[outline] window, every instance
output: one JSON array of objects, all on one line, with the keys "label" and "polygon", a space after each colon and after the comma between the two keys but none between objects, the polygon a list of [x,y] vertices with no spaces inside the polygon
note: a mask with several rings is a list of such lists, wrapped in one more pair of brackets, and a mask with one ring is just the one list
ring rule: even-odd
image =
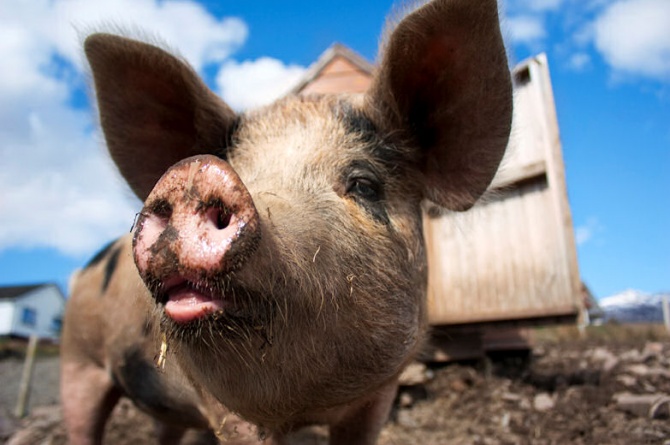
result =
[{"label": "window", "polygon": [[52,319],[51,327],[52,333],[53,331],[57,335],[61,333],[62,327],[62,317],[59,316]]},{"label": "window", "polygon": [[35,309],[26,307],[27,308],[23,308],[22,312],[21,319],[22,324],[27,325],[25,326],[35,327],[37,322],[37,313]]}]

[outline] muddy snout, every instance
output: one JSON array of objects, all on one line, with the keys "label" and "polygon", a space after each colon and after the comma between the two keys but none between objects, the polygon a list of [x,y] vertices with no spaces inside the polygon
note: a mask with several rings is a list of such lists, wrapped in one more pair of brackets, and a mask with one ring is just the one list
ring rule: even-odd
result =
[{"label": "muddy snout", "polygon": [[166,301],[178,301],[193,306],[204,301],[224,300],[225,296],[213,294],[215,286],[212,282],[239,268],[256,248],[260,237],[259,217],[250,194],[238,175],[227,162],[214,156],[202,155],[185,159],[172,166],[157,183],[148,197],[137,224],[133,244],[134,257],[140,273],[157,298],[159,292]]}]

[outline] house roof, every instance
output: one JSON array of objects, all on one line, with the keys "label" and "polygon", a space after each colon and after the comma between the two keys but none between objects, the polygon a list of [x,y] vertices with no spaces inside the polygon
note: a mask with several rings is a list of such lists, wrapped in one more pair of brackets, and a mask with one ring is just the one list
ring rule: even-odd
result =
[{"label": "house roof", "polygon": [[45,286],[51,286],[55,287],[60,295],[64,298],[58,286],[53,283],[40,283],[36,284],[16,286],[0,287],[0,300],[11,300],[19,297],[27,293]]},{"label": "house roof", "polygon": [[321,76],[324,70],[333,62],[338,58],[342,58],[349,62],[357,69],[366,75],[371,77],[374,70],[375,65],[368,61],[362,56],[351,49],[339,43],[335,43],[330,47],[319,57],[315,63],[311,65],[301,80],[289,93],[299,94],[311,83]]}]

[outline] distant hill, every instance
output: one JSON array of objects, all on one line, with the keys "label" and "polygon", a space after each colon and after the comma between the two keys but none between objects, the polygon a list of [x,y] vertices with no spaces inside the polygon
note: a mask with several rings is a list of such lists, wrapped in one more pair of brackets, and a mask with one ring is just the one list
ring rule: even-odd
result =
[{"label": "distant hill", "polygon": [[599,301],[599,305],[602,309],[604,313],[604,319],[607,321],[615,321],[630,323],[663,323],[663,315],[662,302],[664,297],[670,298],[670,292],[664,292],[652,294],[648,294],[637,290],[629,289],[617,294],[604,298]]}]

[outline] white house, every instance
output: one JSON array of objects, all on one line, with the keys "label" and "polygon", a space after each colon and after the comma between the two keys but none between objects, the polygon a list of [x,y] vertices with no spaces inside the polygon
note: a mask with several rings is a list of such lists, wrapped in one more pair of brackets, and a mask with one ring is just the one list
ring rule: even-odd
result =
[{"label": "white house", "polygon": [[0,336],[7,336],[28,337],[34,333],[40,338],[53,340],[58,339],[65,302],[65,298],[56,284],[49,283],[32,285],[7,287],[0,287]]}]

